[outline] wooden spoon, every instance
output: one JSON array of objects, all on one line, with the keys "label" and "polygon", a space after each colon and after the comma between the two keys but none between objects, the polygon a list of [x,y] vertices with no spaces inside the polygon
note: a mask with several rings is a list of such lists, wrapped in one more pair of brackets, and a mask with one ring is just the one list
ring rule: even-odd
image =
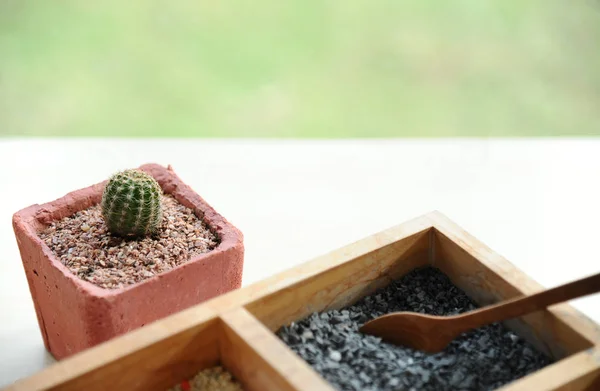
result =
[{"label": "wooden spoon", "polygon": [[541,310],[548,306],[598,292],[600,291],[600,272],[598,274],[591,276],[531,295],[518,297],[493,305],[454,316],[435,316],[409,312],[399,312],[387,314],[365,323],[359,330],[363,333],[376,336],[387,342],[433,353],[443,350],[449,343],[463,332],[492,323],[507,320]]}]

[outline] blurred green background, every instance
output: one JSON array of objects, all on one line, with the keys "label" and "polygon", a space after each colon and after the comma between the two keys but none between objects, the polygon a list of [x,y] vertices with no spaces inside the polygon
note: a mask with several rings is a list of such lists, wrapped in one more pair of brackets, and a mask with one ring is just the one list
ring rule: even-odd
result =
[{"label": "blurred green background", "polygon": [[0,135],[26,136],[140,136],[297,137],[564,136],[600,134],[600,4],[590,0],[460,0],[364,0],[100,1],[58,1],[0,0]]}]

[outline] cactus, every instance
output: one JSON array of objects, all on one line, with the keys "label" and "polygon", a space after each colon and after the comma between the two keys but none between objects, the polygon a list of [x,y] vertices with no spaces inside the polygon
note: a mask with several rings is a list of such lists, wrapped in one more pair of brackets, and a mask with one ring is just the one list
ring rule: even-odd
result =
[{"label": "cactus", "polygon": [[152,235],[158,231],[163,217],[162,204],[162,189],[155,179],[145,172],[135,169],[129,169],[112,175],[106,185],[102,196],[101,207],[103,217],[110,232],[118,236],[137,236]]}]

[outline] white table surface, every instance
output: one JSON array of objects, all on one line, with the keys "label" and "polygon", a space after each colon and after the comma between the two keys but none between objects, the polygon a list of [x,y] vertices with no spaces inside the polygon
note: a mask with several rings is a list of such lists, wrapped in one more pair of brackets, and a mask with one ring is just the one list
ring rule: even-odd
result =
[{"label": "white table surface", "polygon": [[[243,286],[247,285],[356,240],[432,210],[441,211],[543,285],[549,287],[596,272],[600,269],[596,245],[600,236],[600,140],[403,140],[303,141],[235,140],[5,140],[0,141],[0,242],[2,251],[0,264],[0,387],[29,375],[54,362],[44,349],[11,224],[12,214],[23,207],[56,199],[68,192],[103,180],[115,171],[149,162],[172,165],[178,175],[244,233],[246,250]],[[600,322],[600,295],[595,295],[570,302],[593,319]]]}]

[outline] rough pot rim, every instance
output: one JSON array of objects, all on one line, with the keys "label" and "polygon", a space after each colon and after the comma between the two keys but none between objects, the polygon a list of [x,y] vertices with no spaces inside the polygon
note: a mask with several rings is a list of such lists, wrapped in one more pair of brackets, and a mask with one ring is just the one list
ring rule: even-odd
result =
[{"label": "rough pot rim", "polygon": [[[178,271],[211,257],[216,253],[226,251],[235,247],[239,242],[243,242],[243,234],[223,217],[196,192],[179,178],[170,165],[165,167],[155,163],[146,163],[137,168],[150,174],[158,181],[164,193],[172,196],[180,203],[192,209],[195,214],[204,221],[217,236],[219,240],[218,245],[211,251],[193,256],[187,261],[167,271],[162,272],[137,283],[114,289],[103,288],[83,279],[72,273],[70,269],[62,264],[50,248],[39,236],[40,230],[51,222],[56,221],[90,207],[98,204],[107,180],[70,192],[59,198],[42,204],[33,204],[14,213],[12,219],[14,228],[18,225],[25,228],[23,233],[35,242],[41,249],[45,257],[50,260],[51,266],[59,270],[72,284],[96,297],[109,299],[151,284],[156,284],[167,275]],[[78,202],[81,196],[92,193],[84,198],[82,202]],[[196,207],[194,203],[199,204],[200,208]],[[17,234],[16,240],[20,241]]]}]

